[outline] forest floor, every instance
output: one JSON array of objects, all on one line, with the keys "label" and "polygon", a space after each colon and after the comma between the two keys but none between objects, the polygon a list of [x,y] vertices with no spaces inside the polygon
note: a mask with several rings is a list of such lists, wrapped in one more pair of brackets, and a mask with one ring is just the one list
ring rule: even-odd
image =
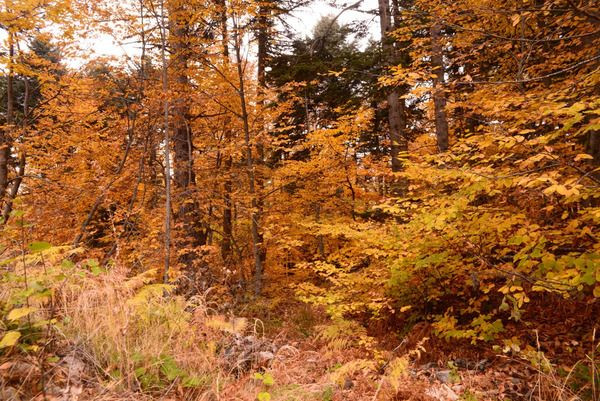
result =
[{"label": "forest floor", "polygon": [[[554,370],[535,370],[530,362],[482,347],[435,339],[428,324],[419,323],[401,337],[390,328],[380,331],[380,336],[370,336],[356,323],[331,321],[323,311],[295,301],[290,295],[254,300],[252,308],[245,308],[234,317],[230,312],[219,312],[204,305],[160,296],[154,301],[140,297],[155,286],[133,288],[133,280],[111,273],[90,279],[73,294],[64,295],[65,305],[61,318],[43,347],[25,352],[7,353],[0,361],[0,399],[13,401],[36,400],[62,401],[73,400],[184,400],[305,401],[464,400],[578,400]],[[142,314],[136,302],[141,300],[144,305]],[[149,359],[143,355],[156,355]]]},{"label": "forest floor", "polygon": [[[318,336],[299,337],[297,333],[282,330],[271,339],[251,334],[229,334],[226,342],[235,352],[228,355],[225,351],[221,365],[215,367],[223,383],[209,383],[209,389],[191,390],[176,380],[165,388],[149,393],[123,389],[121,385],[103,374],[105,370],[95,364],[90,354],[79,344],[62,343],[55,353],[59,357],[44,364],[44,373],[40,369],[39,359],[31,357],[16,358],[2,364],[0,370],[5,385],[0,396],[2,400],[24,400],[28,399],[58,401],[77,400],[242,400],[246,401],[283,400],[289,401],[400,400],[444,401],[449,400],[509,400],[550,399],[533,392],[542,390],[549,377],[528,367],[522,362],[505,358],[470,360],[458,358],[451,360],[442,355],[435,362],[431,356],[420,359],[408,350],[380,350],[384,363],[373,363],[373,352],[357,345],[350,345],[339,348],[328,343]],[[44,391],[32,395],[31,390],[43,384]],[[427,350],[427,341],[422,339],[424,355],[435,350]],[[393,361],[405,361],[398,370]],[[414,357],[404,359],[400,358],[408,353]]]}]

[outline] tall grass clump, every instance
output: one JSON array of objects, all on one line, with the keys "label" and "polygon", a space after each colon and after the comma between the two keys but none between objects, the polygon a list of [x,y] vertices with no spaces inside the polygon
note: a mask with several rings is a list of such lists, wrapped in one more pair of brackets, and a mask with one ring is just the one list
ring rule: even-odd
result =
[{"label": "tall grass clump", "polygon": [[64,315],[59,328],[63,335],[82,350],[87,358],[113,387],[147,391],[160,391],[173,386],[200,391],[209,391],[212,383],[218,382],[219,366],[216,342],[211,339],[211,334],[204,329],[205,309],[200,305],[191,305],[182,298],[174,295],[172,286],[161,284],[152,284],[157,272],[149,271],[128,279],[122,269],[114,268],[109,272],[66,286],[60,291],[64,308]]}]

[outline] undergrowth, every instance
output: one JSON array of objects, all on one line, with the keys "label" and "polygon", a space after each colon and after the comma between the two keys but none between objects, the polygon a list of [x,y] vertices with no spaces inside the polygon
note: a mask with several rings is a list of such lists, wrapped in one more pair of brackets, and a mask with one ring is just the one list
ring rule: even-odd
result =
[{"label": "undergrowth", "polygon": [[[5,271],[2,275],[2,331],[0,345],[2,362],[21,359],[36,361],[31,370],[39,373],[28,378],[21,378],[19,390],[32,397],[45,392],[44,383],[58,365],[60,355],[67,354],[86,365],[94,381],[111,391],[156,394],[175,388],[181,393],[197,394],[217,392],[224,381],[219,353],[220,342],[226,337],[221,329],[215,328],[202,303],[197,300],[193,303],[173,294],[174,287],[156,283],[156,272],[151,270],[130,278],[118,266],[105,271],[95,260],[83,260],[73,264],[72,259],[80,258],[81,249],[71,250],[67,247],[52,247],[46,243],[33,243],[27,252],[4,261]],[[27,380],[40,382],[25,386]],[[3,387],[10,384],[3,381]]]},{"label": "undergrowth", "polygon": [[155,271],[149,271],[129,279],[121,272],[114,270],[93,280],[85,281],[76,286],[70,286],[60,292],[65,308],[65,317],[57,327],[65,338],[85,347],[88,356],[114,386],[146,390],[157,390],[167,387],[178,378],[180,385],[187,388],[209,388],[211,383],[219,381],[213,375],[219,375],[216,344],[202,328],[206,313],[201,306],[193,307],[180,297],[169,296],[173,288],[167,285],[150,284],[155,278]]},{"label": "undergrowth", "polygon": [[[385,351],[361,324],[353,320],[316,318],[310,307],[302,306],[283,324],[299,326],[289,333],[296,333],[295,343],[283,337],[276,353],[264,364],[249,363],[242,371],[235,360],[234,369],[226,358],[237,352],[245,353],[244,344],[258,336],[257,344],[270,341],[263,337],[262,321],[252,325],[247,318],[227,317],[212,313],[202,296],[187,300],[176,294],[173,285],[157,284],[157,271],[150,270],[132,277],[120,265],[102,269],[96,260],[84,258],[84,250],[67,247],[53,247],[44,242],[36,242],[2,262],[0,368],[2,375],[2,397],[8,399],[6,389],[12,389],[22,397],[46,397],[53,387],[77,388],[83,399],[138,399],[174,396],[178,399],[268,400],[367,400],[428,399],[432,384],[422,377],[419,362],[424,354],[434,352],[422,331],[406,334],[418,337],[408,346]],[[526,400],[600,400],[597,352],[599,346],[594,332],[589,352],[573,366],[564,366],[551,361],[538,346],[519,348],[514,345],[508,350],[511,358],[528,378]],[[459,370],[449,361],[452,383],[462,389],[461,400],[489,400],[480,383],[488,374]],[[83,364],[86,370],[74,378],[66,362]],[[24,366],[29,366],[25,377],[16,374]],[[61,367],[70,371],[61,377]]]}]

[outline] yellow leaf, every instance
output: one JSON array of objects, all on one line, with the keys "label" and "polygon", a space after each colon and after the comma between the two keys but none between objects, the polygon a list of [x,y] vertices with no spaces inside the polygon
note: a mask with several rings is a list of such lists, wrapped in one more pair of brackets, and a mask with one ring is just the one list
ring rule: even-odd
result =
[{"label": "yellow leaf", "polygon": [[551,185],[551,186],[547,188],[542,191],[544,195],[550,195],[555,192],[556,192],[556,186],[558,185]]},{"label": "yellow leaf", "polygon": [[26,316],[36,311],[38,309],[34,307],[24,307],[22,308],[17,308],[10,311],[7,316],[7,320],[14,321]]},{"label": "yellow leaf", "polygon": [[412,305],[406,305],[408,306],[404,306],[400,308],[400,312],[405,312],[411,309],[412,307]]},{"label": "yellow leaf", "polygon": [[556,188],[556,192],[564,196],[568,196],[570,193],[568,189],[565,186],[561,185],[557,185]]},{"label": "yellow leaf", "polygon": [[593,156],[592,156],[588,154],[582,153],[577,155],[574,160],[577,161],[589,159],[593,159]]},{"label": "yellow leaf", "polygon": [[21,333],[17,331],[8,331],[3,337],[0,341],[0,349],[13,346],[16,344],[21,336]]}]

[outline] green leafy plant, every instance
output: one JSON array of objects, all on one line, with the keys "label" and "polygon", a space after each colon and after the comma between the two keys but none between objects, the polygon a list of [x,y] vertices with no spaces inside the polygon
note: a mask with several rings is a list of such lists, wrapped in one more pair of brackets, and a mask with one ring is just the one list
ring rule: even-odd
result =
[{"label": "green leafy plant", "polygon": [[262,373],[256,372],[253,376],[254,379],[260,381],[262,385],[263,389],[257,394],[256,399],[259,401],[271,401],[271,395],[268,389],[272,387],[275,383],[273,376],[269,372]]},{"label": "green leafy plant", "polygon": [[6,353],[16,349],[26,352],[37,352],[40,348],[40,344],[45,343],[48,336],[52,334],[52,329],[56,323],[56,314],[55,297],[57,292],[68,277],[76,273],[86,274],[82,271],[75,271],[69,257],[80,250],[63,247],[56,247],[45,241],[30,242],[26,247],[22,246],[21,255],[3,260],[0,264],[9,267],[1,276],[2,286],[8,295],[1,305],[1,328],[3,332],[0,342],[0,350]]}]

